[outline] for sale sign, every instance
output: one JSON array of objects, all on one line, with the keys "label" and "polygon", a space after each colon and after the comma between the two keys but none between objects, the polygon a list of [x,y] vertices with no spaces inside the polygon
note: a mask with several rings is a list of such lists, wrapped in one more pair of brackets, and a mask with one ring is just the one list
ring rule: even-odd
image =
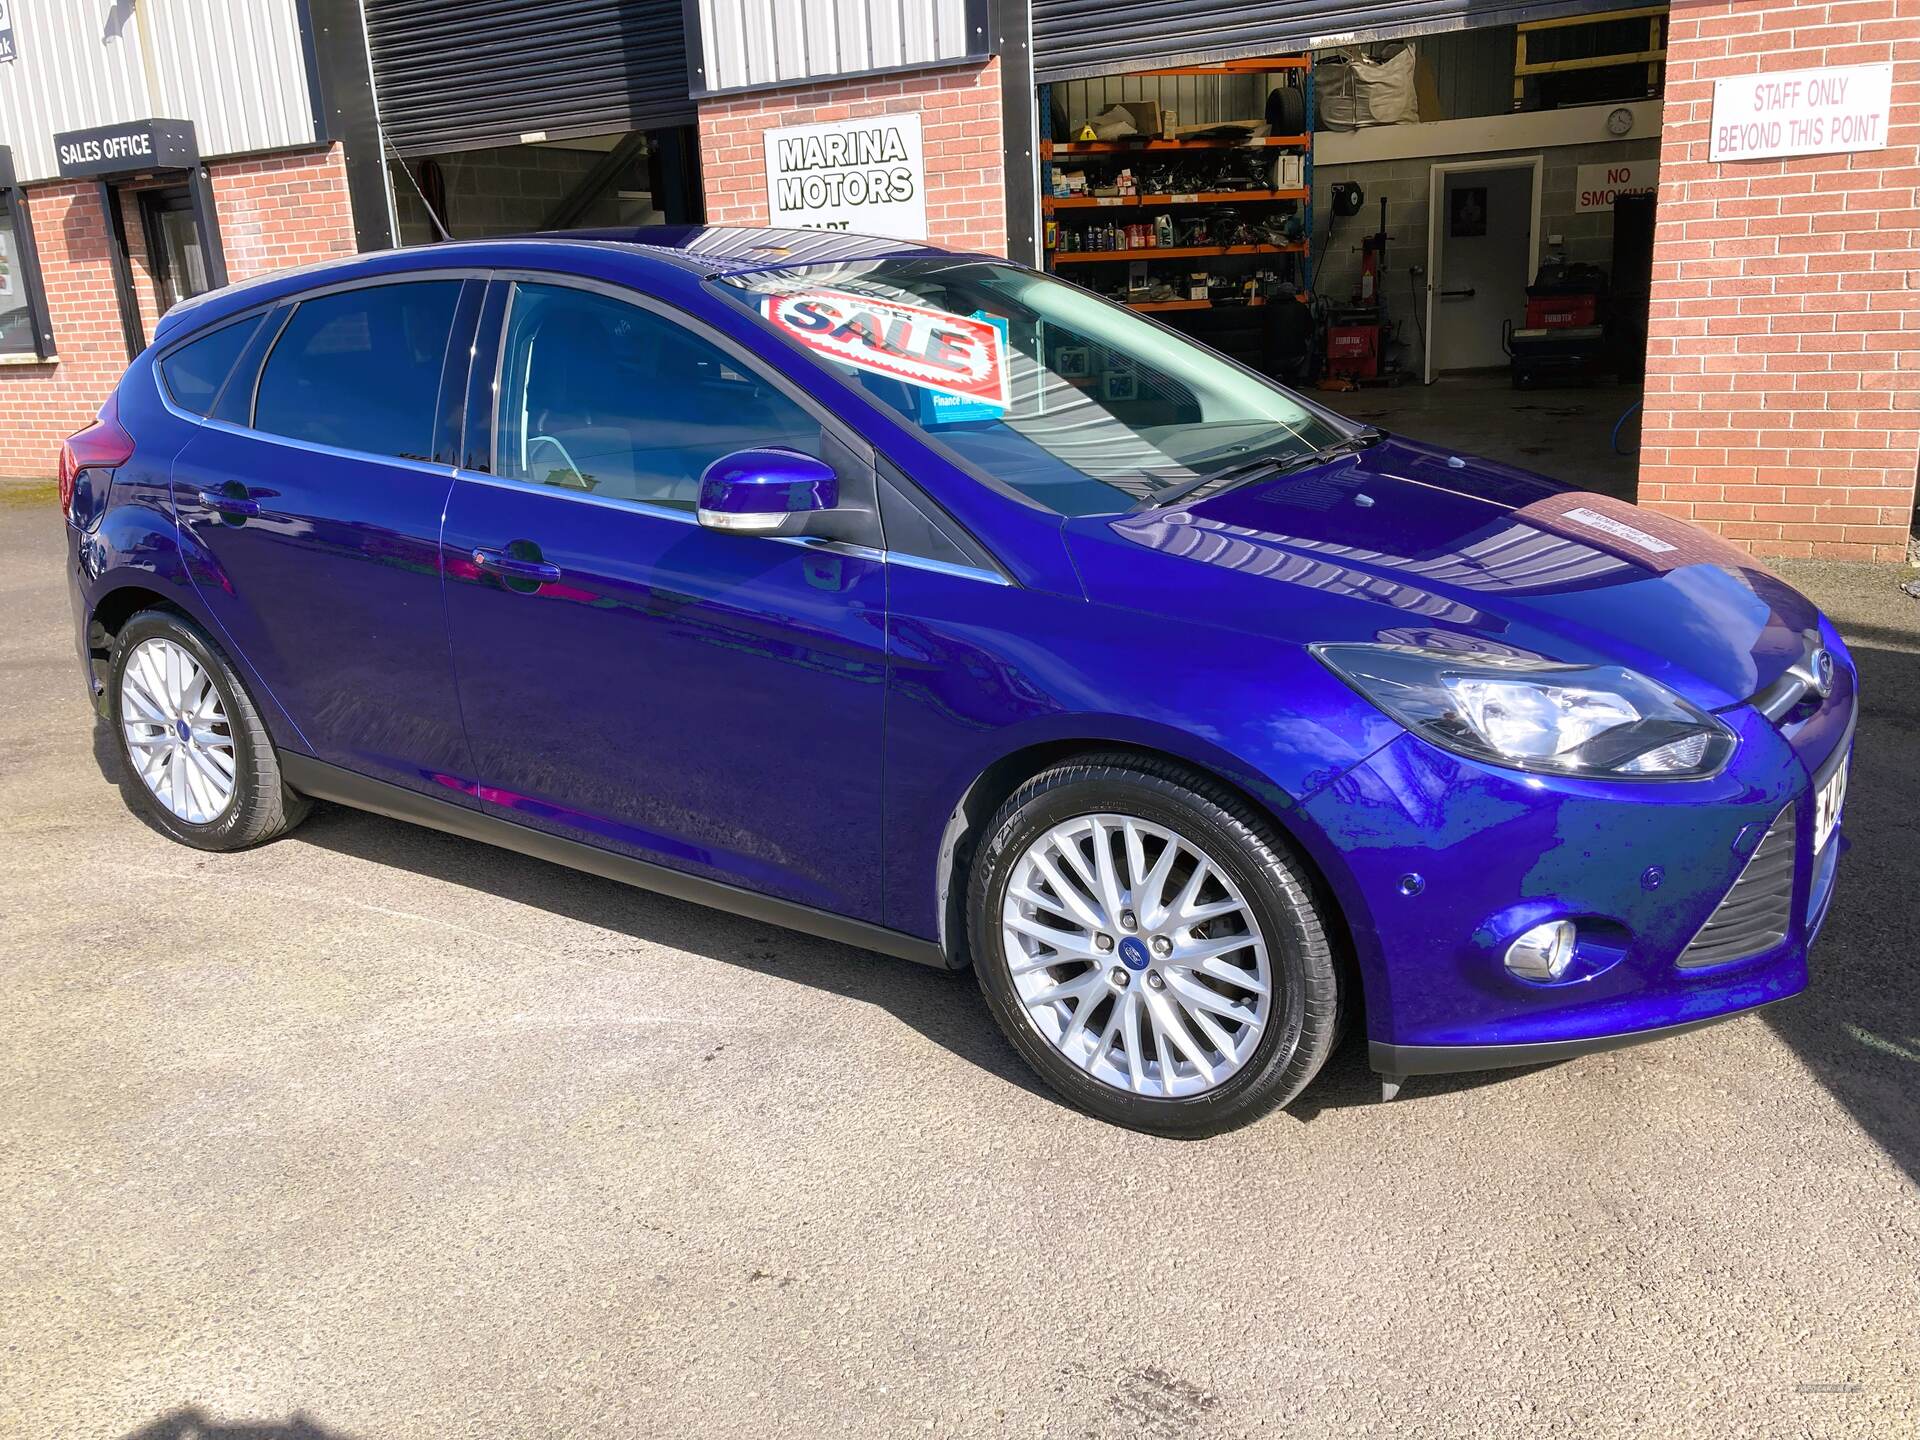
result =
[{"label": "for sale sign", "polygon": [[1892,64],[1867,65],[1769,73],[1723,78],[1715,82],[1709,159],[1716,162],[1801,155],[1858,152],[1887,147],[1892,96]]},{"label": "for sale sign", "polygon": [[1576,211],[1611,210],[1617,196],[1653,193],[1657,190],[1657,160],[1648,159],[1577,166],[1576,177]]},{"label": "for sale sign", "polygon": [[814,351],[860,370],[890,377],[944,395],[1005,409],[1009,393],[1004,332],[993,321],[849,293],[817,290],[765,296],[761,303],[770,322]]},{"label": "for sale sign", "polygon": [[813,125],[771,128],[764,133],[770,225],[846,231],[912,240],[927,238],[924,164],[920,115],[909,113]]}]

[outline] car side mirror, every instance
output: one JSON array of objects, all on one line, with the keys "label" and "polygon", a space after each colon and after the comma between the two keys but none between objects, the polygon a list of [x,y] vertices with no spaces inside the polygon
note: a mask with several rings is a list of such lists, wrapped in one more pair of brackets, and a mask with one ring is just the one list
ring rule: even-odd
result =
[{"label": "car side mirror", "polygon": [[833,468],[817,458],[796,451],[769,447],[736,451],[713,462],[701,476],[696,518],[703,527],[760,535],[797,535],[806,531],[809,515],[834,509],[839,501],[839,480]]}]

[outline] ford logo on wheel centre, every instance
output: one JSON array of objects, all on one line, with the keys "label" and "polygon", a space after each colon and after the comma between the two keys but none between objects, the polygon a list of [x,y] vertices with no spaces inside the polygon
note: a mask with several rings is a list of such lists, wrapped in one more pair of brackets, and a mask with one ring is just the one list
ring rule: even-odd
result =
[{"label": "ford logo on wheel centre", "polygon": [[1145,944],[1136,936],[1126,936],[1120,943],[1118,947],[1119,956],[1129,969],[1139,971],[1146,969],[1149,963],[1149,953]]}]

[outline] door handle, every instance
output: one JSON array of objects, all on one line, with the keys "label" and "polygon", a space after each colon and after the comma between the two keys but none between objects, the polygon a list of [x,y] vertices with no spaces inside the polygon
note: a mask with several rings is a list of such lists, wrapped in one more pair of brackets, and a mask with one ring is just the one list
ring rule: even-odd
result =
[{"label": "door handle", "polygon": [[1471,287],[1460,289],[1444,289],[1439,292],[1441,298],[1471,298],[1475,296],[1476,289]]},{"label": "door handle", "polygon": [[[498,549],[476,548],[471,553],[474,564],[483,571],[500,575],[507,578],[539,582],[550,582],[560,580],[561,568],[538,558],[522,558]],[[524,546],[526,542],[514,542]]]},{"label": "door handle", "polygon": [[258,517],[261,513],[260,503],[246,497],[202,490],[197,493],[200,503],[220,514],[239,518]]}]

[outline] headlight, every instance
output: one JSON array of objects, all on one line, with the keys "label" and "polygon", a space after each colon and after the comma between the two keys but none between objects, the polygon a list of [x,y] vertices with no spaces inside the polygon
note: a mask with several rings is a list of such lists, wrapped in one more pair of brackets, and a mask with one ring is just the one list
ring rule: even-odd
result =
[{"label": "headlight", "polygon": [[1416,733],[1456,753],[1523,770],[1596,778],[1675,779],[1709,776],[1723,767],[1737,742],[1730,728],[1649,679],[1622,667],[1563,665],[1533,659],[1375,644],[1313,646],[1315,655],[1363,695]]}]

